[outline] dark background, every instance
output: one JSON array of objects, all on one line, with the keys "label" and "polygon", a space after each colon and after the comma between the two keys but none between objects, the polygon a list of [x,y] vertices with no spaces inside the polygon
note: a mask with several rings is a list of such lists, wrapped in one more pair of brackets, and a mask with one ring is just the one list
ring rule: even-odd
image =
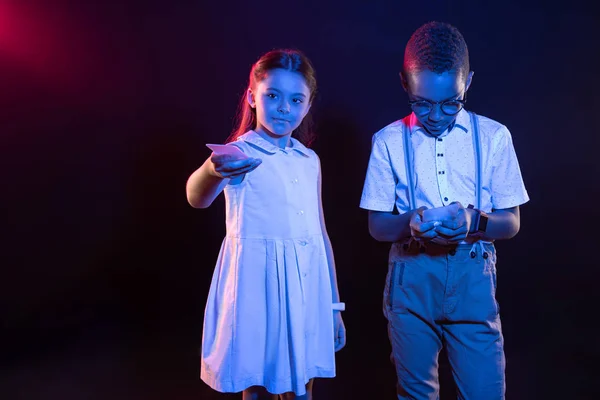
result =
[{"label": "dark background", "polygon": [[[4,399],[233,399],[242,397],[215,393],[199,380],[199,350],[204,307],[213,268],[224,232],[224,204],[222,196],[207,210],[195,210],[186,203],[185,181],[210,153],[203,144],[223,142],[233,127],[233,117],[252,62],[274,47],[300,47],[312,60],[318,73],[320,94],[313,107],[320,135],[314,147],[323,160],[325,214],[337,261],[340,290],[348,309],[344,314],[348,335],[348,346],[337,355],[338,377],[316,382],[316,399],[393,399],[395,380],[381,305],[388,245],[375,242],[368,234],[366,212],[358,208],[373,132],[410,112],[397,75],[407,39],[418,26],[430,20],[448,21],[460,28],[469,46],[474,77],[467,108],[506,124],[511,132],[531,201],[522,207],[522,230],[514,240],[498,243],[498,291],[506,343],[508,399],[597,399],[600,346],[597,336],[598,295],[598,166],[600,94],[599,53],[600,16],[588,5],[571,1],[555,6],[503,0],[494,6],[465,1],[154,1],[0,1],[0,215],[1,221],[0,334],[0,396]],[[443,398],[452,398],[452,385],[443,379]]]}]

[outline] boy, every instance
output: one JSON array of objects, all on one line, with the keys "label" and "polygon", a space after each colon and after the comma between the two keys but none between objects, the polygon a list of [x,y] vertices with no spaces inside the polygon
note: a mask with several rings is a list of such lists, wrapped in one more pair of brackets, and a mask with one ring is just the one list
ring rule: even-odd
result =
[{"label": "boy", "polygon": [[398,379],[398,399],[437,399],[439,395],[438,370],[438,353],[445,346],[461,399],[503,399],[505,394],[505,363],[498,305],[495,299],[496,279],[494,240],[514,238],[520,226],[519,206],[529,201],[508,128],[495,121],[468,112],[464,109],[467,91],[472,81],[467,46],[460,32],[447,23],[429,22],[415,31],[406,46],[400,82],[408,95],[412,114],[387,126],[375,134],[360,206],[369,211],[369,231],[376,240],[392,242],[384,296],[384,313],[388,321],[390,342]]}]

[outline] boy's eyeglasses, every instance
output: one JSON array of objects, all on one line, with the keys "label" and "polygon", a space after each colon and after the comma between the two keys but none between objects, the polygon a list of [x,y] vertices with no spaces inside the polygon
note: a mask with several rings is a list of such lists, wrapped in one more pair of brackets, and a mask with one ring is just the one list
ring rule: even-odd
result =
[{"label": "boy's eyeglasses", "polygon": [[426,100],[416,100],[408,102],[410,106],[414,113],[418,116],[422,116],[426,115],[430,113],[434,106],[439,104],[443,113],[447,115],[455,115],[459,113],[464,107],[466,102],[466,93],[465,91],[463,99],[456,99],[448,100],[441,102],[433,102]]}]

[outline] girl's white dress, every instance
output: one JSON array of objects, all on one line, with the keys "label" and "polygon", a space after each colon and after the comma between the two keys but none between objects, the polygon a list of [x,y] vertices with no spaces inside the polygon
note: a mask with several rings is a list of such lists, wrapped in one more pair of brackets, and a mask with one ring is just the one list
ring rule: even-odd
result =
[{"label": "girl's white dress", "polygon": [[262,159],[262,164],[252,172],[248,173],[240,184],[227,186],[224,191],[226,200],[226,236],[222,244],[212,280],[205,311],[201,358],[201,379],[215,390],[223,392],[238,392],[255,385],[264,386],[271,393],[278,394],[291,391],[299,395],[305,394],[305,384],[313,377],[335,377],[335,367],[332,298],[331,285],[322,230],[320,225],[317,180],[320,169],[318,155],[293,138],[291,147],[280,149],[264,139],[254,131],[250,131],[231,144],[237,146],[248,156]]}]

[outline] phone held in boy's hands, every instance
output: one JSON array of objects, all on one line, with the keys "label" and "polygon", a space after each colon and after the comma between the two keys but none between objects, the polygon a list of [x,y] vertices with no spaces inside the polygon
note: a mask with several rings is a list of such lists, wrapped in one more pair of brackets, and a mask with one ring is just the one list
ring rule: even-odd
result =
[{"label": "phone held in boy's hands", "polygon": [[458,203],[453,203],[447,206],[430,209],[423,210],[423,222],[435,221],[440,222],[445,220],[452,219],[456,217],[459,209]]},{"label": "phone held in boy's hands", "polygon": [[250,158],[246,154],[241,151],[238,147],[233,145],[211,144],[206,144],[206,146],[216,154],[219,155],[230,155],[235,157],[239,159],[243,159]]},{"label": "phone held in boy's hands", "polygon": [[[443,221],[452,219],[456,217],[460,208],[457,203],[453,203],[447,206],[430,209],[423,210],[423,222],[429,222],[433,221],[435,226],[441,225]],[[433,237],[432,242],[442,245],[448,245],[456,243],[447,239],[441,236],[438,236],[434,238]]]}]

